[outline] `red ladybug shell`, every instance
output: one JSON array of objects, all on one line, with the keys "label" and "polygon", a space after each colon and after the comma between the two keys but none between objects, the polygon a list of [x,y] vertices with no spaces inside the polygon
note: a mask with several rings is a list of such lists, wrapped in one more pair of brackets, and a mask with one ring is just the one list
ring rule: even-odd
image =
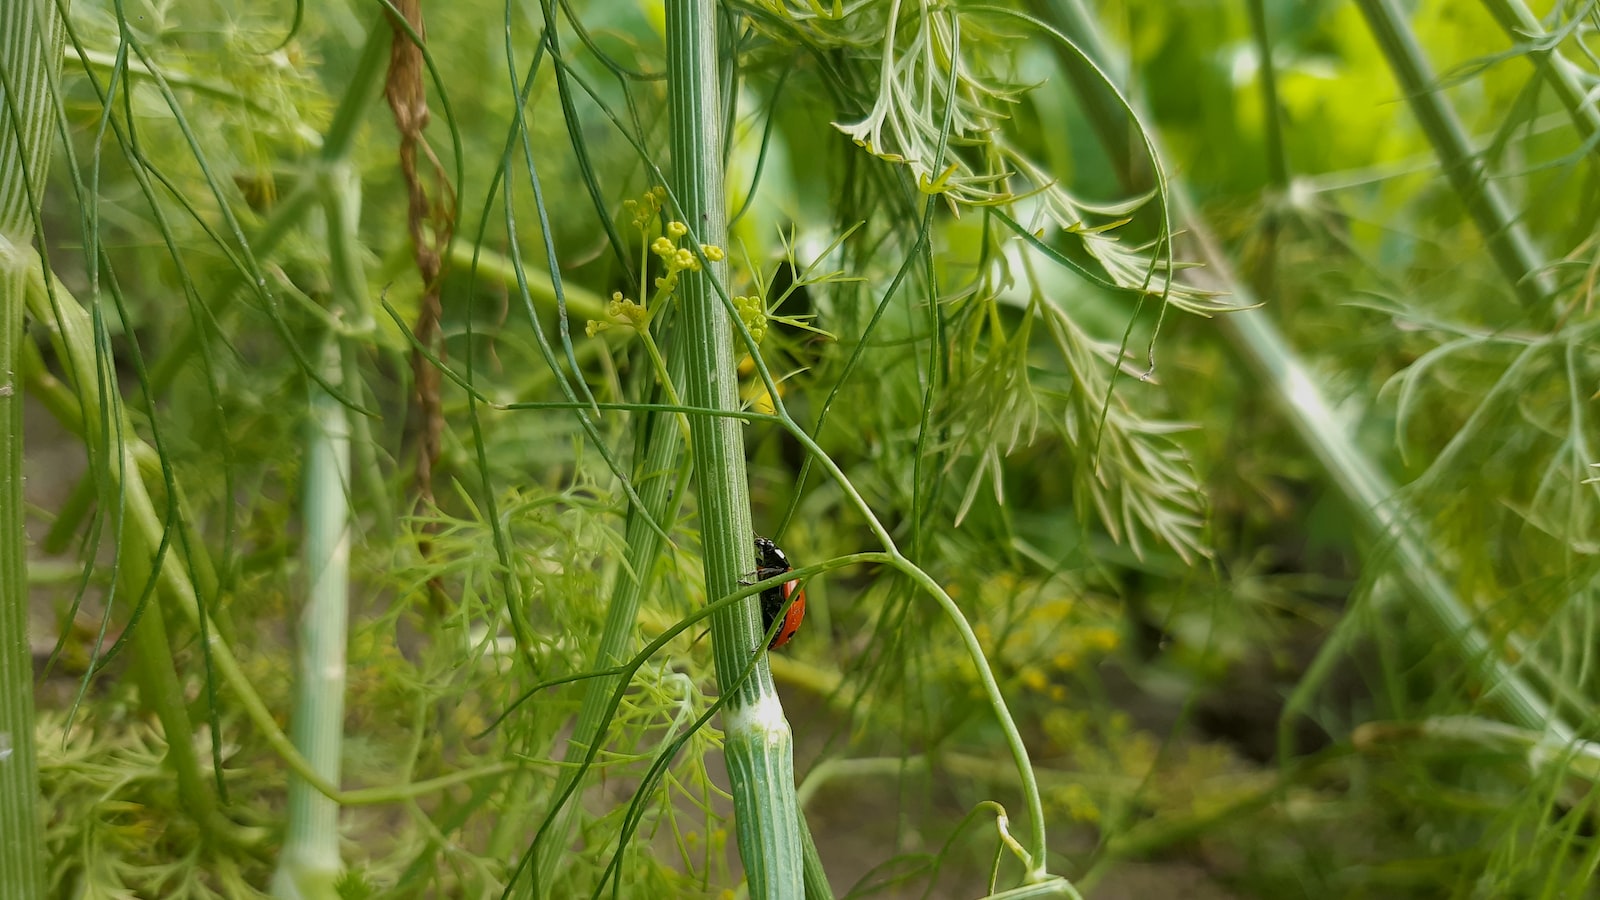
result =
[{"label": "red ladybug shell", "polygon": [[[775,620],[787,602],[788,608],[779,627],[768,645],[769,649],[776,649],[789,641],[800,629],[805,613],[805,596],[797,581],[788,581],[777,587],[768,588],[760,595],[764,632],[771,631]],[[763,580],[793,570],[783,551],[767,538],[756,537],[757,580]]]}]

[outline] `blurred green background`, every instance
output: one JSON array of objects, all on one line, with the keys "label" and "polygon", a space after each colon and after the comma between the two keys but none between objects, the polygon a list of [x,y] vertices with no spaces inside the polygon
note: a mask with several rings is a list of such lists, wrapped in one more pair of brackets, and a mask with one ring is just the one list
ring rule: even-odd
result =
[{"label": "blurred green background", "polygon": [[[1048,866],[1088,897],[1572,897],[1596,893],[1594,699],[1600,686],[1595,427],[1600,5],[1590,2],[1104,2],[818,4],[754,0],[720,6],[732,295],[764,299],[762,354],[788,410],[971,623],[1029,747],[1051,828]],[[295,625],[307,576],[298,556],[305,401],[319,334],[340,334],[355,432],[344,779],[347,790],[479,772],[473,779],[342,811],[343,897],[499,897],[547,813],[582,686],[532,687],[589,671],[626,540],[621,482],[644,439],[643,414],[506,408],[562,398],[580,383],[601,403],[650,403],[657,375],[644,340],[607,300],[645,301],[662,266],[646,248],[671,214],[634,217],[669,160],[662,7],[620,1],[426,6],[429,216],[416,227],[443,257],[436,363],[450,367],[434,412],[418,404],[412,340],[425,302],[392,112],[373,91],[350,145],[366,306],[331,305],[337,260],[323,217],[284,212],[327,191],[320,151],[371,30],[389,27],[378,6],[75,1],[62,62],[61,127],[39,214],[50,269],[92,319],[102,387],[126,398],[128,433],[154,450],[145,478],[203,607],[275,720],[290,720]],[[51,897],[247,896],[267,889],[283,832],[285,764],[233,689],[220,684],[198,623],[167,617],[193,748],[235,834],[206,837],[163,769],[166,744],[125,654],[90,669],[144,599],[115,581],[125,518],[101,449],[119,437],[83,430],[76,404],[96,402],[35,316],[26,439],[31,620]],[[992,802],[1024,819],[995,718],[949,619],[886,566],[837,567],[808,581],[806,626],[771,662],[796,740],[801,797],[828,879],[839,896],[970,897],[1008,886]],[[716,694],[704,625],[691,625],[637,670],[581,796],[575,837],[548,894],[709,897],[741,891],[716,722],[688,730]],[[799,567],[878,547],[851,500],[772,419],[744,427],[754,521]],[[696,505],[685,497],[640,613],[634,651],[704,605]],[[418,500],[417,448],[431,421],[441,427],[430,502]],[[519,89],[537,55],[523,141],[512,132]],[[654,753],[685,736],[662,782],[643,781]],[[772,405],[746,361],[741,392],[756,413]],[[538,49],[547,16],[559,22],[556,46]],[[639,832],[618,838],[635,799]]]}]

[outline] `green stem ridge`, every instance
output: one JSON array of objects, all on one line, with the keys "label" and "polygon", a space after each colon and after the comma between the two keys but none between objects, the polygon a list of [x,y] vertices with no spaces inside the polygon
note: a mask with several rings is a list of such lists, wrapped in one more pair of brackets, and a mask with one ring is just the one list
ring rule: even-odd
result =
[{"label": "green stem ridge", "polygon": [[[124,635],[133,647],[133,675],[139,681],[141,698],[161,722],[168,747],[167,762],[173,770],[181,803],[208,839],[230,839],[231,828],[220,815],[192,743],[194,732],[167,634],[163,609],[155,590],[158,584],[182,571],[177,554],[168,552],[171,535],[141,478],[138,446],[119,396],[112,390],[94,390],[100,379],[87,311],[55,302],[43,289],[43,262],[34,254],[35,268],[29,268],[28,298],[34,318],[53,327],[59,358],[69,363],[68,377],[76,391],[85,436],[110,436],[98,450],[106,456],[99,463],[108,480],[107,488],[118,500],[116,582],[124,595],[136,598]],[[199,611],[190,587],[190,621],[198,622]]]},{"label": "green stem ridge", "polygon": [[34,722],[32,655],[28,634],[27,546],[24,530],[24,501],[22,489],[22,398],[19,354],[24,336],[23,313],[26,279],[26,253],[19,253],[7,235],[0,235],[0,869],[16,878],[13,885],[0,884],[0,898],[27,898],[41,895],[43,867],[40,792],[33,738]]},{"label": "green stem ridge", "polygon": [[[724,749],[734,801],[737,838],[752,898],[789,898],[803,895],[803,864],[790,731],[763,655],[745,678],[752,653],[761,653],[763,631],[756,601],[733,604],[711,617],[711,633],[719,686],[724,698]],[[721,152],[716,4],[710,0],[667,0],[666,9],[672,184],[680,219],[690,227],[696,252],[704,245],[726,247],[727,207]],[[702,413],[689,415],[707,597],[721,597],[740,588],[739,582],[755,569],[743,436],[736,420]],[[689,406],[704,410],[739,410],[733,324],[725,300],[726,266],[699,253],[701,272],[685,271],[680,284],[682,311],[673,350],[685,360],[684,397]]]},{"label": "green stem ridge", "polygon": [[30,248],[52,145],[51,127],[63,34],[61,8],[49,0],[21,0],[0,5],[0,171],[0,900],[28,900],[43,895],[45,868],[43,832],[34,730],[32,651],[28,636],[27,548],[22,473],[23,439],[22,351],[26,337],[23,325],[29,270],[41,262]]}]

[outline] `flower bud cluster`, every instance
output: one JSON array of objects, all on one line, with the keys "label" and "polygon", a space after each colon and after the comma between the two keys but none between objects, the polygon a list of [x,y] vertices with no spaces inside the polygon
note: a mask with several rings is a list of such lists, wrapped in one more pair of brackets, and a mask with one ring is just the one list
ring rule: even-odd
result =
[{"label": "flower bud cluster", "polygon": [[[688,227],[680,221],[669,221],[664,232],[650,243],[649,250],[661,260],[664,272],[654,280],[655,296],[650,302],[654,305],[669,296],[676,288],[683,271],[698,272],[702,269],[701,257],[677,242],[688,234]],[[643,332],[647,328],[650,316],[645,306],[616,291],[607,306],[604,319],[588,321],[585,332],[591,337],[620,324]],[[667,199],[666,189],[658,186],[639,198],[626,201],[624,207],[631,214],[634,226],[647,235]],[[699,248],[706,261],[719,262],[726,258],[723,248],[703,243]],[[764,312],[761,317],[764,331]]]}]

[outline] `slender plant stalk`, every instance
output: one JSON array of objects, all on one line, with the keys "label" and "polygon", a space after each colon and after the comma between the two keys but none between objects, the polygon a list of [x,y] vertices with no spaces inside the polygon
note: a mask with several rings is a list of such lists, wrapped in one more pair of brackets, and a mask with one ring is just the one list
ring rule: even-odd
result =
[{"label": "slender plant stalk", "polygon": [[[803,892],[802,844],[795,790],[791,733],[764,657],[763,630],[755,598],[719,610],[710,620],[719,687],[727,702],[723,712],[725,754],[734,802],[737,840],[752,898],[798,898]],[[666,32],[673,188],[682,219],[703,244],[725,248],[727,206],[722,168],[716,28],[717,8],[713,0],[666,0]],[[719,597],[734,592],[755,567],[742,430],[735,419],[692,413],[690,425],[707,597]],[[686,359],[685,398],[690,407],[715,410],[739,410],[732,323],[711,282],[726,284],[726,266],[708,257],[702,272],[685,272],[680,287],[682,313],[673,348]],[[747,678],[741,679],[753,653],[763,654]]]},{"label": "slender plant stalk", "polygon": [[[332,329],[321,338],[320,363],[324,383],[311,382],[302,497],[303,534],[302,559],[307,599],[301,613],[297,645],[298,667],[292,727],[293,744],[324,783],[337,786],[341,780],[349,604],[350,506],[352,494],[351,437],[354,429],[370,451],[371,429],[352,427],[349,413],[334,393],[360,392],[355,368],[342,349],[344,335]],[[393,31],[379,22],[371,28],[357,70],[344,96],[327,140],[319,176],[328,237],[331,293],[329,310],[333,322],[355,329],[370,328],[372,321],[366,275],[360,260],[360,176],[347,154],[358,115],[371,102]],[[339,802],[302,777],[290,774],[286,835],[272,885],[275,896],[286,898],[335,898],[342,865],[339,841]]]},{"label": "slender plant stalk", "polygon": [[[612,712],[611,699],[621,675],[609,675],[589,679],[577,721],[567,747],[567,766],[562,769],[554,795],[562,805],[535,854],[535,885],[539,896],[547,896],[569,842],[578,807],[568,796],[581,791],[582,769],[577,766],[587,758]],[[590,668],[597,671],[617,668],[631,656],[635,642],[638,609],[650,586],[664,542],[642,515],[630,510],[626,526],[627,551],[624,565],[617,574],[600,641]],[[680,472],[682,436],[674,414],[658,412],[647,414],[647,436],[634,472],[634,482],[643,507],[658,522],[670,528],[677,499],[682,497],[684,482],[672,476]],[[668,380],[678,384],[683,378],[682,354],[674,354],[668,365]]]},{"label": "slender plant stalk", "polygon": [[[291,735],[296,747],[321,777],[334,784],[340,782],[348,612],[350,429],[347,409],[320,387],[312,384],[303,478],[303,514],[305,522],[302,555],[308,591],[298,630],[298,667]],[[273,895],[285,898],[336,898],[335,884],[341,869],[338,824],[339,805],[299,777],[290,776],[286,833],[273,885]],[[330,334],[323,349],[324,376],[337,383],[342,382],[339,340]]]},{"label": "slender plant stalk", "polygon": [[[321,793],[345,806],[372,805],[401,802],[481,779],[495,779],[518,770],[516,763],[499,763],[453,773],[423,781],[344,791],[320,776],[282,731],[226,640],[213,629],[208,639],[214,667],[250,722],[288,769]],[[89,315],[58,280],[48,292],[44,285],[45,274],[36,257],[28,272],[28,301],[31,315],[48,330],[58,358],[66,362],[71,381],[94,383],[92,326]],[[84,414],[75,394],[43,371],[38,353],[24,355],[24,370],[31,390],[51,398],[45,405],[62,416],[62,424],[83,434],[99,434],[99,410],[92,408]],[[142,532],[142,547],[153,548],[159,543],[163,524],[143,479],[130,477],[111,486],[125,499],[129,529]],[[158,576],[164,599],[177,609],[191,627],[198,627],[200,613],[195,589],[182,565],[171,552],[165,556]],[[126,468],[111,467],[113,477],[136,467],[153,474],[155,451],[131,435],[124,443],[131,456]],[[119,553],[124,565],[143,565],[134,575],[142,583],[148,578],[154,550],[141,557],[126,546]]]},{"label": "slender plant stalk", "polygon": [[0,121],[0,900],[25,900],[43,895],[44,865],[40,795],[34,739],[32,659],[28,633],[27,552],[22,477],[23,436],[21,360],[28,268],[40,262],[30,249],[52,141],[50,127],[63,32],[59,8],[49,0],[21,0],[0,5],[0,99],[5,115]]},{"label": "slender plant stalk", "polygon": [[[1442,573],[1440,560],[1414,514],[1406,508],[1392,481],[1356,444],[1349,429],[1322,394],[1308,368],[1239,278],[1177,180],[1170,185],[1182,230],[1196,241],[1208,270],[1232,292],[1243,309],[1216,319],[1237,353],[1249,363],[1278,398],[1293,427],[1320,462],[1368,534],[1384,549],[1383,561],[1388,562],[1413,593],[1438,630],[1517,725],[1549,732],[1555,739],[1570,740],[1574,733],[1539,693],[1508,665]],[[1104,65],[1110,63],[1110,52],[1094,19],[1077,0],[1041,0],[1045,16],[1068,36],[1086,56]],[[1125,122],[1095,123],[1108,150],[1116,145],[1104,136],[1125,127]],[[1079,91],[1104,91],[1102,83],[1074,80]],[[1159,136],[1146,118],[1151,145],[1159,149]]]},{"label": "slender plant stalk", "polygon": [[[108,490],[122,499],[117,551],[117,582],[123,596],[139,610],[127,628],[132,651],[132,674],[139,684],[141,698],[161,723],[168,746],[166,760],[175,775],[180,802],[207,841],[235,841],[235,830],[221,815],[193,744],[194,731],[166,629],[164,611],[153,589],[158,584],[157,559],[163,572],[182,567],[172,546],[161,549],[166,528],[138,474],[140,466],[137,439],[122,439],[134,431],[115,388],[96,383],[102,373],[96,362],[88,315],[81,307],[53,306],[42,289],[43,263],[34,255],[36,270],[30,268],[28,298],[35,319],[55,326],[58,357],[67,361],[78,404],[79,418],[85,435],[113,435],[100,466],[109,478]],[[57,292],[57,300],[66,300],[64,289]],[[104,407],[92,400],[103,396]],[[97,447],[96,441],[86,440],[86,446]]]},{"label": "slender plant stalk", "polygon": [[[348,576],[350,544],[351,426],[347,409],[321,385],[311,384],[303,482],[302,514],[305,522],[302,551],[307,593],[299,624],[297,680],[291,734],[296,747],[321,778],[332,784],[340,783],[348,621]],[[334,898],[341,865],[338,824],[339,804],[299,777],[290,776],[286,834],[273,885],[274,895],[285,898]],[[356,173],[348,164],[327,169],[327,216],[333,271],[335,315],[349,311],[351,320],[359,317],[365,285],[356,254],[359,197]],[[323,376],[333,387],[347,387],[339,334],[328,333],[321,350]]]},{"label": "slender plant stalk", "polygon": [[[582,769],[578,767],[586,758],[612,713],[611,699],[621,675],[608,675],[589,679],[578,718],[567,748],[567,766],[562,769],[554,795],[563,805],[535,853],[536,885],[542,898],[548,896],[568,844],[579,806],[568,797],[581,791]],[[626,526],[627,550],[625,564],[617,574],[601,638],[591,668],[596,671],[619,668],[633,653],[639,605],[649,588],[663,542],[641,515],[630,512]],[[669,413],[651,413],[650,436],[635,472],[635,483],[643,505],[659,523],[670,523],[676,485],[679,498],[685,485],[671,476],[678,470],[682,438]],[[672,373],[681,379],[680,365]]]},{"label": "slender plant stalk", "polygon": [[1577,131],[1591,155],[1600,155],[1600,109],[1581,82],[1594,77],[1560,53],[1559,44],[1521,0],[1482,0],[1484,6],[1512,40],[1526,43],[1530,60],[1543,76],[1563,106],[1568,110]]},{"label": "slender plant stalk", "polygon": [[[1439,631],[1514,722],[1524,727],[1544,730],[1561,740],[1571,739],[1574,732],[1527,681],[1506,663],[1494,641],[1479,628],[1474,614],[1463,604],[1443,574],[1431,540],[1416,515],[1407,508],[1389,477],[1357,446],[1348,427],[1321,394],[1312,375],[1270,318],[1258,309],[1224,316],[1221,325],[1233,344],[1276,393],[1297,432],[1315,454],[1368,533],[1380,544],[1382,560],[1395,568]],[[1209,268],[1226,282],[1241,302],[1255,302],[1231,270],[1219,246],[1199,221],[1187,199],[1179,193],[1179,207],[1185,230],[1194,237]]]},{"label": "slender plant stalk", "polygon": [[1287,190],[1288,178],[1275,70],[1265,0],[1247,0],[1252,26],[1252,34],[1262,74],[1260,84],[1266,151],[1268,182],[1276,191]]},{"label": "slender plant stalk", "polygon": [[1443,93],[1408,21],[1392,0],[1356,0],[1358,5],[1423,131],[1427,135],[1447,179],[1475,223],[1501,273],[1520,300],[1538,316],[1550,317],[1554,281],[1545,261],[1509,203],[1470,144],[1466,132]]}]

